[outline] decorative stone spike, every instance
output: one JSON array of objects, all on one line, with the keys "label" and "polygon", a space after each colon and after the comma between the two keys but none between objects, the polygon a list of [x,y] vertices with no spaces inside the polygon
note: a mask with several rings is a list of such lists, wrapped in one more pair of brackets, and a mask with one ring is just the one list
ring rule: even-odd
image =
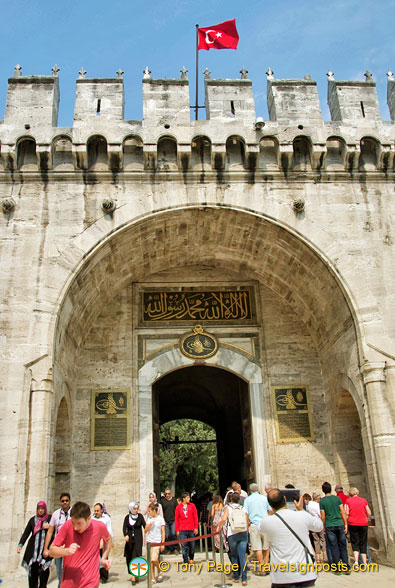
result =
[{"label": "decorative stone spike", "polygon": [[86,74],[87,74],[86,70],[82,67],[79,72],[79,76],[80,80],[82,78],[86,78]]},{"label": "decorative stone spike", "polygon": [[52,76],[54,77],[58,77],[58,73],[60,70],[60,69],[56,64],[52,67],[51,72],[52,70]]},{"label": "decorative stone spike", "polygon": [[180,71],[181,75],[181,80],[188,80],[188,76],[187,74],[188,70],[183,66]]},{"label": "decorative stone spike", "polygon": [[367,82],[369,81],[373,81],[373,78],[371,73],[367,70],[366,71],[364,75],[365,77]]},{"label": "decorative stone spike", "polygon": [[313,80],[312,79],[310,74],[306,74],[304,77],[304,80],[309,81]]},{"label": "decorative stone spike", "polygon": [[269,80],[273,80],[274,78],[274,74],[273,76],[274,72],[271,70],[270,66],[266,73],[268,81]]},{"label": "decorative stone spike", "polygon": [[144,75],[143,74],[143,79],[151,79],[151,72],[148,67],[147,65],[143,73]]},{"label": "decorative stone spike", "polygon": [[206,80],[211,79],[211,75],[210,77],[211,71],[207,68],[206,68],[203,73],[204,75],[204,79]]},{"label": "decorative stone spike", "polygon": [[393,80],[394,80],[394,75],[392,71],[390,70],[388,70],[386,76],[387,74],[388,81]]},{"label": "decorative stone spike", "polygon": [[19,77],[23,74],[21,72],[22,70],[22,66],[19,64],[17,64],[14,69],[14,77]]},{"label": "decorative stone spike", "polygon": [[122,79],[123,77],[124,71],[120,68],[119,68],[116,73],[118,78]]},{"label": "decorative stone spike", "polygon": [[248,69],[247,71],[245,67],[243,67],[240,71],[241,75],[241,79],[248,79]]},{"label": "decorative stone spike", "polygon": [[335,73],[330,70],[329,70],[326,75],[327,75],[328,79],[328,81],[332,81],[335,80],[334,74]]}]

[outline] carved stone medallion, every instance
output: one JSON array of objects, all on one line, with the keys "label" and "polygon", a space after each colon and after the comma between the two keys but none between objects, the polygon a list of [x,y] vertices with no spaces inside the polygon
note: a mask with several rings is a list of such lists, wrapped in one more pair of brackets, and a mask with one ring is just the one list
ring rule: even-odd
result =
[{"label": "carved stone medallion", "polygon": [[196,325],[191,332],[187,333],[180,338],[179,343],[180,350],[183,355],[191,359],[206,359],[215,355],[218,350],[218,341],[214,336],[204,331],[204,328],[200,325]]}]

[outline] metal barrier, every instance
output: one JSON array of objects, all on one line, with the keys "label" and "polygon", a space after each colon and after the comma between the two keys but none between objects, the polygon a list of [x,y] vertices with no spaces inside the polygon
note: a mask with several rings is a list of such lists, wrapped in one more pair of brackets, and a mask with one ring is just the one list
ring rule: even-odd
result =
[{"label": "metal barrier", "polygon": [[[214,585],[221,588],[226,588],[232,585],[225,583],[224,565],[223,536],[222,531],[216,531],[212,533],[207,533],[208,527],[206,523],[203,525],[204,533],[192,538],[182,539],[177,538],[175,541],[167,541],[159,543],[153,543],[147,542],[146,546],[147,548],[147,559],[149,567],[147,582],[148,588],[152,588],[151,565],[151,547],[157,546],[180,545],[180,544],[199,540],[200,542],[202,553],[203,539],[205,543],[205,557],[207,561],[209,560],[208,538],[212,538],[216,535],[220,534],[220,561],[222,565],[221,580],[222,584]],[[212,540],[212,545],[213,561],[216,562],[215,547],[215,542]],[[201,529],[201,525],[199,525],[199,530]]]},{"label": "metal barrier", "polygon": [[212,544],[212,562],[213,560],[216,565],[216,554],[215,539],[216,538],[212,537],[211,546]]},{"label": "metal barrier", "polygon": [[224,568],[224,553],[223,536],[222,529],[219,533],[220,535],[220,556],[221,570],[222,568],[221,575],[221,584],[216,584],[215,587],[218,588],[227,588],[233,585],[231,584],[227,584],[226,582]]},{"label": "metal barrier", "polygon": [[147,544],[147,551],[148,571],[148,579],[147,577],[148,584],[148,588],[152,588],[151,566],[151,545],[148,541]]},{"label": "metal barrier", "polygon": [[208,555],[208,542],[207,529],[207,525],[205,522],[203,525],[203,529],[205,548],[205,554],[206,560],[207,562],[209,558]]}]

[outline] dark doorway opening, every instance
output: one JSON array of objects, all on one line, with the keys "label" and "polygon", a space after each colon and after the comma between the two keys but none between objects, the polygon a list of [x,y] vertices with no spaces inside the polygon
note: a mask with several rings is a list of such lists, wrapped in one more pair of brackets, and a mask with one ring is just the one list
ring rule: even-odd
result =
[{"label": "dark doorway opening", "polygon": [[248,384],[238,376],[226,370],[212,366],[196,365],[176,370],[164,376],[153,385],[153,405],[152,409],[153,419],[154,458],[154,486],[158,493],[160,488],[159,458],[160,434],[160,426],[167,422],[179,419],[193,419],[206,423],[215,429],[217,441],[219,492],[224,495],[226,489],[233,480],[239,481],[244,489],[254,478],[254,466],[252,452],[252,436]]}]

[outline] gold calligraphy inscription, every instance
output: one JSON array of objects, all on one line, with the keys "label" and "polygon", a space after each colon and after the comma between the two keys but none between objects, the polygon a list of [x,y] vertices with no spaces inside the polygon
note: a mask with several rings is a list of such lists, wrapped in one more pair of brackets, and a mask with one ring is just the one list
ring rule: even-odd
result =
[{"label": "gold calligraphy inscription", "polygon": [[91,450],[118,449],[124,449],[129,447],[130,443],[129,429],[130,431],[128,404],[128,390],[93,390],[91,402]]},{"label": "gold calligraphy inscription", "polygon": [[272,388],[272,398],[274,411],[277,441],[281,443],[288,443],[314,440],[314,436],[308,389],[306,386],[290,387],[279,386]]},{"label": "gold calligraphy inscription", "polygon": [[250,290],[245,290],[227,291],[184,291],[180,292],[158,291],[142,292],[142,318],[144,322],[161,321],[177,321],[186,320],[211,321],[248,320],[252,319]]}]

